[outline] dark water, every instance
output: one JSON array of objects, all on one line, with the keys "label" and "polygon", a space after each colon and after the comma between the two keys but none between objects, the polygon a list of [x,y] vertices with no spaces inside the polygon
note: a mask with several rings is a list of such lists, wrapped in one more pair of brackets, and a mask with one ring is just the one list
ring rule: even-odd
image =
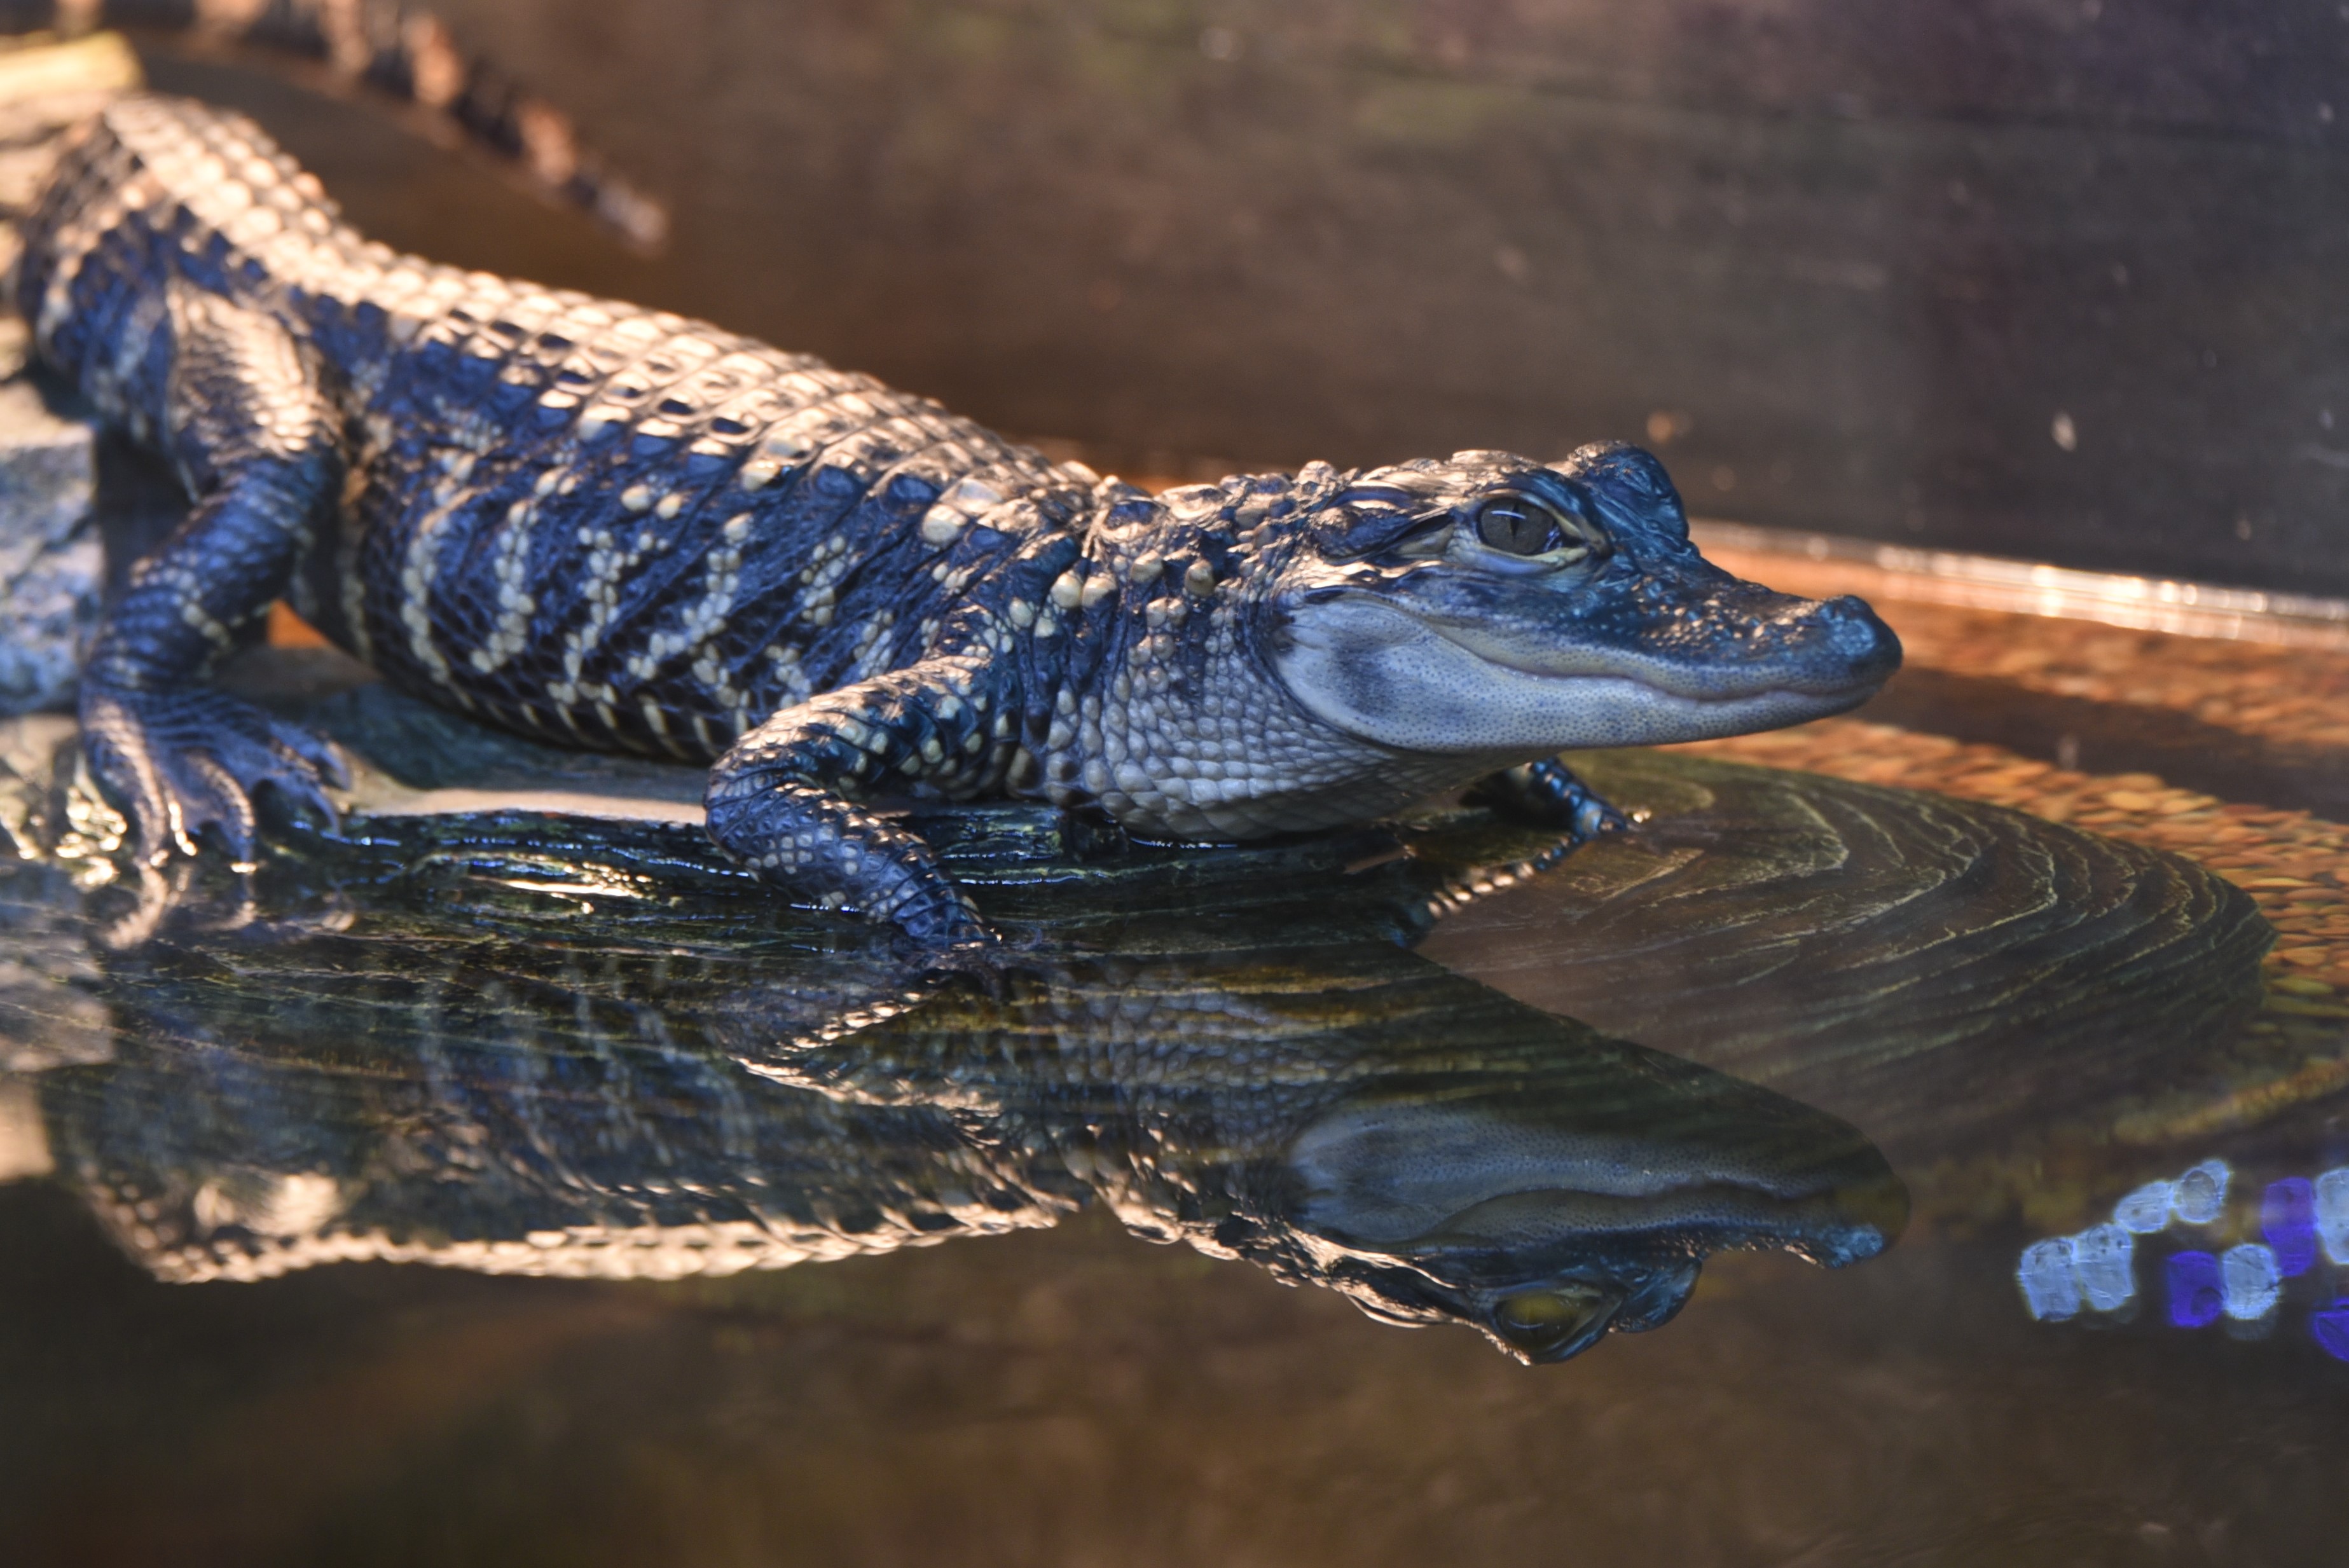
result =
[{"label": "dark water", "polygon": [[[1471,811],[1248,853],[1124,851],[1018,810],[928,819],[1017,950],[999,972],[942,975],[855,928],[750,898],[687,827],[548,820],[512,794],[454,815],[364,816],[338,839],[287,828],[259,873],[147,882],[93,851],[106,825],[47,771],[60,726],[12,730],[3,804],[28,858],[0,876],[7,1152],[27,1177],[0,1190],[1,1511],[24,1562],[1299,1562],[1302,1561],[2310,1562],[2336,1525],[2338,1340],[2320,1338],[2334,1275],[2324,1253],[2251,1317],[2178,1326],[2220,1295],[2170,1290],[2168,1254],[2261,1242],[2261,1188],[2338,1156],[2336,1130],[2282,1119],[2220,1143],[2137,1134],[2150,1086],[2222,1080],[2242,1048],[2268,932],[2245,896],[2184,861],[1982,806],[1805,776],[1631,753],[1588,759],[1594,780],[1650,819],[1640,838],[1575,853]],[[2026,1244],[2087,1230],[2126,1192],[2217,1153],[2235,1171],[2215,1224],[2166,1219],[2122,1270],[2066,1266],[2112,1308],[2035,1322],[2015,1277]],[[362,791],[518,781],[544,757],[365,689],[309,710],[375,764]],[[673,776],[585,764],[534,781],[658,800]]]}]

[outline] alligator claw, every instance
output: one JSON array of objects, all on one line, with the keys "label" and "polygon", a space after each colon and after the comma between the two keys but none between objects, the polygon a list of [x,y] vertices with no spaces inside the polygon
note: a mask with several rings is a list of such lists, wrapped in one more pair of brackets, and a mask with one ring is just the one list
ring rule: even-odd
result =
[{"label": "alligator claw", "polygon": [[129,690],[95,686],[86,687],[79,706],[85,748],[95,779],[129,819],[137,854],[143,864],[160,865],[175,846],[191,855],[202,830],[212,829],[236,861],[252,860],[257,827],[253,797],[266,785],[295,810],[314,813],[332,827],[339,819],[324,786],[348,787],[349,769],[330,743],[235,698],[210,689]]},{"label": "alligator claw", "polygon": [[1557,759],[1546,759],[1497,772],[1478,782],[1465,796],[1469,803],[1485,806],[1512,820],[1566,831],[1578,845],[1606,835],[1629,831],[1631,823],[1624,813],[1593,791],[1568,769]]},{"label": "alligator claw", "polygon": [[1571,830],[1578,842],[1588,842],[1602,835],[1629,831],[1630,824],[1623,813],[1605,799],[1585,789],[1579,801],[1574,806],[1571,815]]},{"label": "alligator claw", "polygon": [[891,917],[912,942],[929,951],[933,960],[984,960],[1001,949],[1003,940],[983,919],[966,897],[949,884],[942,890],[943,896],[909,901],[894,911]]}]

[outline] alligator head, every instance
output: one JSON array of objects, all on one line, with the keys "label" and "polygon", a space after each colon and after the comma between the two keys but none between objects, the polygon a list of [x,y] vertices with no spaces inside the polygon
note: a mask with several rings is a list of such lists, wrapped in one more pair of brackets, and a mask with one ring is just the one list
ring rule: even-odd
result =
[{"label": "alligator head", "polygon": [[1299,1135],[1287,1154],[1292,1224],[1312,1237],[1319,1276],[1375,1317],[1405,1325],[1464,1320],[1526,1362],[1564,1361],[1613,1332],[1641,1332],[1666,1324],[1688,1300],[1706,1256],[1722,1250],[1779,1250],[1835,1268],[1875,1255],[1900,1233],[1909,1213],[1907,1191],[1874,1146],[1847,1123],[1751,1086],[1616,1042],[1588,1041],[1544,1078],[1438,1095],[1369,1095],[1330,1108]]},{"label": "alligator head", "polygon": [[1555,466],[1487,450],[1340,476],[1307,511],[1306,543],[1282,562],[1278,588],[1268,597],[1276,670],[1296,701],[1322,722],[1358,738],[1405,751],[1533,758],[1571,748],[1685,741],[1775,727],[1846,710],[1868,699],[1899,664],[1896,635],[1857,597],[1817,602],[1776,593],[1712,565],[1691,542],[1683,505],[1661,464],[1645,451],[1619,444],[1586,448]]}]

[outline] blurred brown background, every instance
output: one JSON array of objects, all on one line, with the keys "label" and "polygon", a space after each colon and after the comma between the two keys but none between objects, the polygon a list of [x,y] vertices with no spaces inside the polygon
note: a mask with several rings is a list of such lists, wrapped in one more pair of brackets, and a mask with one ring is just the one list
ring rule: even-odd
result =
[{"label": "blurred brown background", "polygon": [[158,81],[244,101],[292,143],[382,238],[448,257],[648,298],[883,375],[1021,435],[1064,438],[1127,469],[1386,459],[1477,444],[1553,455],[1600,436],[1659,443],[1700,513],[2093,566],[2349,593],[2343,510],[2349,490],[2348,5],[2176,0],[439,0],[458,36],[579,116],[586,134],[676,211],[674,243],[650,262],[623,256],[568,217],[459,183],[389,134],[376,147],[286,90],[220,67],[156,64]]}]

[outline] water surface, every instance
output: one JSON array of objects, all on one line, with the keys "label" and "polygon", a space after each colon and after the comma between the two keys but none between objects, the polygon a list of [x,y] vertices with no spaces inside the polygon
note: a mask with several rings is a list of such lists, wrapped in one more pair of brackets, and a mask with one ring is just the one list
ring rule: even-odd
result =
[{"label": "water surface", "polygon": [[259,874],[142,881],[99,851],[106,825],[49,773],[62,726],[12,731],[8,820],[34,854],[0,882],[15,960],[0,992],[9,1155],[28,1175],[0,1191],[8,1513],[35,1561],[1389,1561],[1506,1554],[1717,1562],[2289,1560],[2328,1527],[2331,1407],[2349,1377],[2312,1329],[2333,1275],[2323,1256],[2255,1320],[2179,1328],[2164,1293],[2168,1253],[2258,1240],[2261,1183],[2322,1167],[2331,1124],[2291,1116],[2223,1141],[2238,1176],[2218,1223],[2141,1236],[2127,1300],[2037,1322],[2014,1278],[2024,1245],[2087,1229],[2123,1194],[2213,1150],[2113,1140],[2151,1078],[2225,1074],[2259,1003],[2267,929],[2246,896],[2188,861],[1991,808],[1820,778],[1639,754],[1587,758],[1593,778],[1649,819],[1636,838],[1577,852],[1470,811],[1250,852],[1130,851],[1023,810],[928,819],[1017,950],[999,972],[947,975],[845,922],[774,908],[657,810],[666,775],[586,762],[535,786],[610,789],[616,816],[547,819],[518,787],[538,754],[367,688],[326,697],[296,677],[277,688],[369,755],[385,799],[461,766],[507,794],[457,812],[360,815],[336,838],[286,826]]}]

